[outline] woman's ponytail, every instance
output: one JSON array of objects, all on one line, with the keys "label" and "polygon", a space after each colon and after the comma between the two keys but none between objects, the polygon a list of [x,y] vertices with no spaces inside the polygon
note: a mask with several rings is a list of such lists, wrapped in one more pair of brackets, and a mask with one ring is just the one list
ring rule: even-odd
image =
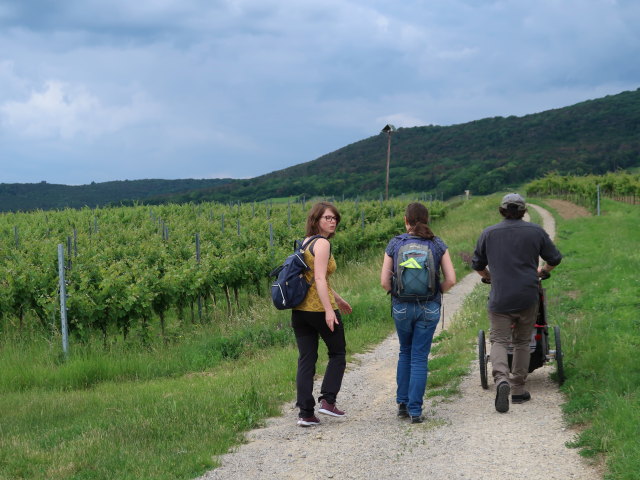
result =
[{"label": "woman's ponytail", "polygon": [[428,215],[428,209],[422,204],[418,202],[415,202],[408,205],[406,209],[405,218],[410,227],[410,233],[421,238],[432,240],[435,236],[428,225],[429,216]]}]

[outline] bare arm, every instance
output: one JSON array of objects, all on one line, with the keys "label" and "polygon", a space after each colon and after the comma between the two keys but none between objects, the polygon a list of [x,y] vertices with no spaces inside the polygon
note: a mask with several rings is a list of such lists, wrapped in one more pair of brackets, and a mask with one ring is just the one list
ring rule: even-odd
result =
[{"label": "bare arm", "polygon": [[325,320],[330,330],[333,331],[335,326],[339,321],[331,304],[329,293],[329,289],[326,277],[330,253],[330,245],[328,240],[321,238],[314,243],[314,277],[315,283],[319,297],[325,311]]},{"label": "bare arm", "polygon": [[538,274],[539,276],[543,275],[543,272],[549,273],[557,266],[548,265],[550,264],[546,263],[543,265],[538,267]]},{"label": "bare arm", "polygon": [[451,289],[455,285],[456,281],[456,276],[452,261],[450,257],[449,250],[446,250],[441,260],[441,269],[445,278],[445,279],[441,284],[441,289],[442,293],[444,293]]},{"label": "bare arm", "polygon": [[389,256],[385,252],[383,262],[380,279],[381,285],[385,291],[390,292],[392,288],[392,280],[393,270],[392,272],[393,264],[393,259]]},{"label": "bare arm", "polygon": [[484,232],[477,241],[472,260],[472,267],[480,276],[484,280],[490,282],[491,277],[488,268],[488,261],[486,255],[485,237]]}]

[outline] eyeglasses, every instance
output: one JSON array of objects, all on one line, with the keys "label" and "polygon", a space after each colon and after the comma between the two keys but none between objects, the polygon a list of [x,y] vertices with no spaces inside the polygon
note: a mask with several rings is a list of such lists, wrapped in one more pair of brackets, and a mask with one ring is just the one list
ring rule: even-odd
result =
[{"label": "eyeglasses", "polygon": [[326,215],[321,217],[322,218],[328,222],[337,222],[337,217],[333,216]]}]

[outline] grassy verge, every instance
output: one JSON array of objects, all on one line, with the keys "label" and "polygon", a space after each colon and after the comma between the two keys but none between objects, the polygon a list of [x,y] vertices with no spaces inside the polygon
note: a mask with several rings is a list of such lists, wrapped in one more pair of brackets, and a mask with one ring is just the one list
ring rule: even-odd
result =
[{"label": "grassy verge", "polygon": [[640,254],[637,247],[640,234],[640,210],[636,207],[603,200],[603,216],[576,219],[562,222],[558,233],[561,249],[565,258],[549,289],[551,298],[558,302],[553,308],[564,313],[561,323],[567,375],[568,379],[564,387],[569,399],[564,410],[570,422],[583,427],[573,446],[581,448],[582,454],[588,456],[606,454],[608,472],[605,478],[618,479],[637,478],[640,467],[640,369],[638,363],[638,350],[640,346],[639,293]]},{"label": "grassy verge", "polygon": [[[109,354],[97,353],[90,346],[66,363],[61,363],[53,345],[43,339],[38,346],[6,343],[1,355],[0,406],[0,479],[141,479],[192,478],[215,466],[214,456],[225,452],[243,439],[241,433],[262,423],[267,417],[278,413],[280,405],[294,399],[296,352],[288,324],[289,312],[276,312],[265,299],[225,325],[202,326],[171,345],[146,351],[113,348]],[[377,343],[392,331],[388,299],[379,286],[379,271],[383,253],[379,251],[363,255],[359,261],[340,266],[334,286],[354,306],[354,313],[345,318],[348,354],[364,351]],[[468,271],[462,255],[471,253],[479,231],[486,225],[497,221],[496,198],[474,199],[451,211],[444,220],[436,222],[433,228],[448,243],[459,278]],[[430,385],[444,390],[454,388],[456,380],[465,370],[472,355],[474,334],[469,339],[457,334],[441,338],[439,358],[432,366]]]},{"label": "grassy verge", "polygon": [[457,314],[453,322],[434,341],[432,352],[433,357],[429,362],[429,376],[426,396],[437,401],[448,398],[459,393],[459,386],[464,375],[468,373],[470,364],[477,355],[476,344],[477,335],[480,328],[486,329],[487,318],[486,313],[486,300],[489,286],[479,284],[465,300],[462,308]]}]

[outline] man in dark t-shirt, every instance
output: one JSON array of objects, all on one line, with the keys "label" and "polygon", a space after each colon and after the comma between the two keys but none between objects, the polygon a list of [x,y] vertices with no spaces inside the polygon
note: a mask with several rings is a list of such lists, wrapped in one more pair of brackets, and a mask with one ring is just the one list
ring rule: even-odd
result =
[{"label": "man in dark t-shirt", "polygon": [[[538,277],[549,272],[561,262],[562,256],[546,232],[540,226],[521,220],[527,210],[524,199],[515,192],[503,197],[499,210],[504,220],[497,224],[486,228],[478,239],[471,266],[484,279],[491,282],[488,310],[491,327],[490,337],[492,372],[496,387],[495,409],[503,414],[509,410],[509,394],[513,403],[522,403],[531,399],[530,393],[525,390],[525,383],[528,372],[530,356],[529,345],[532,331],[538,312],[538,297],[537,293]],[[514,346],[510,379],[507,348],[511,342]],[[547,264],[538,267],[540,256]]]}]

